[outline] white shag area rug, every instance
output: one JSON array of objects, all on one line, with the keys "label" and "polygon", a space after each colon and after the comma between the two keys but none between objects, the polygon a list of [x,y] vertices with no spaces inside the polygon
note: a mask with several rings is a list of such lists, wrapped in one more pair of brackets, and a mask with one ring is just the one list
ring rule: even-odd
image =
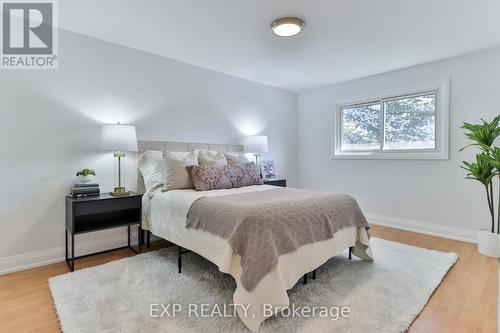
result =
[{"label": "white shag area rug", "polygon": [[[177,273],[177,252],[175,248],[168,248],[53,277],[48,281],[62,328],[65,333],[84,332],[249,332],[238,317],[226,317],[202,318],[188,315],[188,305],[218,304],[222,310],[223,304],[231,304],[235,283],[231,277],[218,271],[217,267],[194,253],[183,254],[183,274]],[[317,278],[304,285],[300,281],[289,291],[290,301],[296,306],[308,306],[349,307],[351,316],[334,320],[318,316],[311,318],[287,317],[271,317],[261,327],[260,332],[402,332],[406,330],[425,305],[431,295],[447,272],[457,259],[457,254],[433,251],[379,239],[371,238],[375,262],[370,262],[354,258],[350,262],[345,255],[333,258],[317,270]],[[170,317],[150,318],[150,304],[182,304],[182,309],[173,319],[170,307]]]}]

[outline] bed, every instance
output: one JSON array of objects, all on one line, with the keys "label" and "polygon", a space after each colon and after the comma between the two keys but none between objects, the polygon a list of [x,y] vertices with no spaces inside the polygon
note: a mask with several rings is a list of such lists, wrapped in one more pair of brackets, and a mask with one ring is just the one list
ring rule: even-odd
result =
[{"label": "bed", "polygon": [[[367,260],[373,260],[366,223],[356,223],[357,220],[366,221],[354,199],[344,195],[320,194],[316,192],[287,188],[278,188],[268,185],[255,185],[237,188],[206,191],[197,191],[193,189],[170,190],[166,192],[156,189],[145,193],[143,197],[143,229],[148,230],[153,234],[200,255],[217,265],[220,271],[229,274],[235,279],[237,287],[233,297],[234,304],[252,305],[245,312],[242,307],[237,307],[238,316],[250,330],[257,331],[264,320],[269,316],[269,312],[264,313],[263,308],[270,305],[274,308],[290,306],[287,290],[293,287],[303,275],[314,270],[332,257],[350,249],[354,255]],[[305,220],[304,216],[313,216],[308,219],[320,219],[326,214],[300,216],[301,204],[305,204],[303,210],[308,210],[307,202],[318,204],[323,198],[323,205],[338,201],[342,203],[333,215],[336,220],[345,222],[341,227],[325,230],[309,230],[304,223],[300,226],[290,225],[287,231],[285,225],[280,229],[285,235],[285,242],[278,246],[265,237],[244,238],[253,231],[253,226],[261,221],[261,229],[272,228],[273,224],[265,220],[270,216],[283,215],[293,206],[296,210],[287,218],[294,219],[298,222]],[[149,150],[166,151],[189,151],[193,149],[220,150],[227,152],[243,151],[243,147],[238,145],[219,145],[139,141],[139,153]],[[224,226],[231,222],[223,219],[240,218],[240,211],[248,211],[251,216],[261,216],[260,221],[250,221],[241,232],[224,232]],[[256,256],[257,250],[250,250],[256,247],[274,255]],[[321,211],[321,207],[314,206],[308,213]],[[139,176],[139,188],[143,188],[142,180]],[[282,199],[266,205],[276,197]],[[241,251],[240,244],[244,247],[248,251]],[[323,236],[314,238],[314,233]],[[353,213],[343,214],[350,209]],[[275,212],[281,208],[281,213]],[[351,215],[352,221],[347,221]]]}]

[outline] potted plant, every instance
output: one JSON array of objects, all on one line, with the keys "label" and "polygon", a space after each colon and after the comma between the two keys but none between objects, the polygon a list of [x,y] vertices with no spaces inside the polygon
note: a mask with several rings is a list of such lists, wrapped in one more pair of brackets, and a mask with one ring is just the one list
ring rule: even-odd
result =
[{"label": "potted plant", "polygon": [[[491,219],[491,229],[478,229],[478,250],[482,254],[494,257],[500,257],[500,148],[495,146],[495,141],[500,135],[500,125],[499,127],[500,116],[497,116],[489,123],[482,119],[482,124],[474,124],[464,123],[462,128],[468,130],[465,134],[472,143],[461,149],[473,146],[477,147],[480,151],[476,156],[474,162],[463,161],[462,168],[468,172],[466,178],[478,181],[483,185],[486,194],[489,212]],[[495,205],[494,182],[496,178],[499,188],[497,202],[496,221],[495,218]],[[496,233],[495,230],[495,221],[496,223]]]},{"label": "potted plant", "polygon": [[93,180],[93,176],[97,175],[96,174],[94,170],[85,168],[86,169],[81,170],[76,173],[76,175],[81,183],[88,183],[92,181]]}]

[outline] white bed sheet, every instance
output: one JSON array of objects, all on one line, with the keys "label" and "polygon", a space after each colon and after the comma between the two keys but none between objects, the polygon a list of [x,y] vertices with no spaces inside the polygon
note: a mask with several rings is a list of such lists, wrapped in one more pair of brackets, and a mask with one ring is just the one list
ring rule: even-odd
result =
[{"label": "white bed sheet", "polygon": [[315,269],[332,257],[339,254],[349,247],[354,246],[354,254],[369,260],[373,258],[369,242],[368,234],[364,228],[347,228],[335,233],[333,239],[306,245],[301,247],[295,251],[281,256],[278,263],[277,267],[263,278],[252,292],[248,292],[241,286],[240,279],[242,270],[239,256],[234,253],[227,240],[203,231],[186,228],[187,214],[192,203],[199,198],[207,196],[214,196],[270,190],[276,187],[265,185],[259,185],[232,189],[199,192],[194,190],[174,190],[166,192],[156,191],[150,195],[143,195],[143,227],[158,236],[201,255],[218,266],[220,271],[231,274],[235,279],[237,286],[233,298],[234,304],[251,304],[250,310],[244,315],[243,311],[238,311],[240,318],[250,330],[257,331],[265,318],[262,311],[264,304],[279,307],[289,306],[289,299],[286,291],[294,286],[297,281],[306,273]]},{"label": "white bed sheet", "polygon": [[149,207],[149,211],[144,211],[146,229],[150,230],[153,234],[165,239],[175,244],[198,253],[218,266],[222,272],[229,273],[233,251],[227,240],[204,231],[200,230],[186,228],[187,214],[192,203],[199,198],[203,197],[262,191],[273,189],[275,187],[267,185],[255,185],[246,187],[208,191],[198,191],[191,189],[173,190],[165,192],[157,191],[152,195],[150,200],[145,194],[143,201],[149,201],[149,203],[144,202],[144,207]]}]

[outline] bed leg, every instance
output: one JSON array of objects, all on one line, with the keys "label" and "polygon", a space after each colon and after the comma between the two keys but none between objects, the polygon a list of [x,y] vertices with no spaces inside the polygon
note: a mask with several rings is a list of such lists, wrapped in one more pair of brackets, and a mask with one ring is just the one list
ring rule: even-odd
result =
[{"label": "bed leg", "polygon": [[147,241],[147,247],[149,250],[150,246],[150,236],[151,232],[148,230],[146,235]]},{"label": "bed leg", "polygon": [[179,275],[181,273],[182,263],[182,249],[179,245],[178,250],[178,271]]},{"label": "bed leg", "polygon": [[316,278],[316,270],[313,270],[312,275],[312,279],[315,280]]},{"label": "bed leg", "polygon": [[352,251],[353,247],[349,247],[349,260],[352,260]]},{"label": "bed leg", "polygon": [[306,285],[307,283],[307,274],[308,273],[304,274],[303,279],[303,284]]}]

